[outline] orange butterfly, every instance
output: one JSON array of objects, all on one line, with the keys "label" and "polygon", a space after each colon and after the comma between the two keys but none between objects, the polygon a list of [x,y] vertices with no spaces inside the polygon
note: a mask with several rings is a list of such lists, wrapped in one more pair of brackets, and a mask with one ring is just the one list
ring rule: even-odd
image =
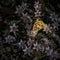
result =
[{"label": "orange butterfly", "polygon": [[35,36],[39,30],[44,29],[45,25],[45,24],[42,20],[38,19],[37,19],[33,25],[33,26],[31,31],[33,36]]}]

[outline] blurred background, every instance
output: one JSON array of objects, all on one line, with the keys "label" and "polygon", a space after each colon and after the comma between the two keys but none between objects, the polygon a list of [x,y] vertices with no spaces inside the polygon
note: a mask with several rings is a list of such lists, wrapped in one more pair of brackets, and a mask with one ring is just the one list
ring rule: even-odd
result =
[{"label": "blurred background", "polygon": [[[60,60],[60,4],[59,0],[0,0],[0,60],[26,60],[24,59],[29,60]],[[39,23],[36,23],[36,26],[33,24],[37,21]],[[39,26],[39,30],[38,27],[35,27],[38,26]],[[37,31],[37,32],[35,31],[36,29]]]}]

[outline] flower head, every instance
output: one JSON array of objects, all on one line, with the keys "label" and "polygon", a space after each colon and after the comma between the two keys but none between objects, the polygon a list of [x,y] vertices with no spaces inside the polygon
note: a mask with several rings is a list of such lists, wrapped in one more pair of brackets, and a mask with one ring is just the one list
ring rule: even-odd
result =
[{"label": "flower head", "polygon": [[17,30],[18,26],[17,27],[15,23],[11,26],[10,27],[10,32],[14,32],[18,31],[18,28]]},{"label": "flower head", "polygon": [[31,47],[27,47],[27,45],[24,50],[23,48],[23,50],[25,56],[26,54],[30,56],[31,56],[32,51]]},{"label": "flower head", "polygon": [[20,6],[19,4],[17,8],[16,6],[16,12],[14,13],[18,13],[18,16],[22,16],[21,15],[26,9],[27,11],[27,4],[26,3],[22,3]]},{"label": "flower head", "polygon": [[50,33],[52,32],[52,27],[49,25],[45,24],[45,26],[43,30],[44,31],[47,33],[45,34]]},{"label": "flower head", "polygon": [[39,1],[35,1],[34,7],[35,9],[35,13],[34,11],[35,17],[37,17],[41,16],[41,5],[42,5]]},{"label": "flower head", "polygon": [[5,39],[6,43],[10,43],[9,44],[17,39],[14,39],[16,38],[10,35],[6,36]]}]

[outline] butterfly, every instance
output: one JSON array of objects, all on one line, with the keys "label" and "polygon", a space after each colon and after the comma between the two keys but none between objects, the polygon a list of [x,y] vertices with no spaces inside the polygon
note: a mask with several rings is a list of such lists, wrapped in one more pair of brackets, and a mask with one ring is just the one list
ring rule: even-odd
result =
[{"label": "butterfly", "polygon": [[38,19],[37,19],[33,25],[32,30],[32,31],[36,31],[36,32],[42,29],[44,29],[45,25],[45,24],[42,20]]},{"label": "butterfly", "polygon": [[44,29],[45,25],[45,23],[40,19],[36,19],[35,23],[34,23],[32,28],[31,31],[33,36],[35,36],[39,30]]}]

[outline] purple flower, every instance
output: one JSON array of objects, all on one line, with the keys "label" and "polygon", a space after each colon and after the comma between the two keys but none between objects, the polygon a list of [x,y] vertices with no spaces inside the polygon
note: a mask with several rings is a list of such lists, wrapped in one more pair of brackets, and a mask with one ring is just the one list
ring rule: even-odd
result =
[{"label": "purple flower", "polygon": [[30,37],[29,40],[27,42],[28,46],[32,46],[32,45],[34,41],[33,39],[32,41]]},{"label": "purple flower", "polygon": [[49,40],[47,38],[43,38],[40,40],[44,41],[44,44],[48,45],[49,44]]},{"label": "purple flower", "polygon": [[34,48],[33,46],[33,50],[40,51],[41,49],[41,45],[36,42],[36,43],[33,44]]},{"label": "purple flower", "polygon": [[26,3],[22,3],[22,5],[18,5],[18,7],[16,7],[16,12],[14,13],[18,13],[18,17],[19,16],[26,10],[27,10],[27,4]]},{"label": "purple flower", "polygon": [[35,9],[35,13],[34,11],[35,17],[37,17],[41,16],[41,8],[42,4],[40,3],[39,2],[39,1],[35,1],[34,7]]},{"label": "purple flower", "polygon": [[18,31],[18,26],[16,26],[15,22],[14,24],[10,26],[10,32],[16,33],[14,32]]},{"label": "purple flower", "polygon": [[21,49],[25,48],[26,44],[25,45],[25,41],[20,40],[20,42],[18,44],[19,48],[23,48]]},{"label": "purple flower", "polygon": [[27,45],[24,50],[23,48],[24,56],[27,54],[30,56],[31,56],[32,51],[31,47],[27,47]]},{"label": "purple flower", "polygon": [[16,37],[14,37],[10,35],[9,35],[5,37],[6,43],[10,43],[9,44],[17,39],[14,38]]}]

